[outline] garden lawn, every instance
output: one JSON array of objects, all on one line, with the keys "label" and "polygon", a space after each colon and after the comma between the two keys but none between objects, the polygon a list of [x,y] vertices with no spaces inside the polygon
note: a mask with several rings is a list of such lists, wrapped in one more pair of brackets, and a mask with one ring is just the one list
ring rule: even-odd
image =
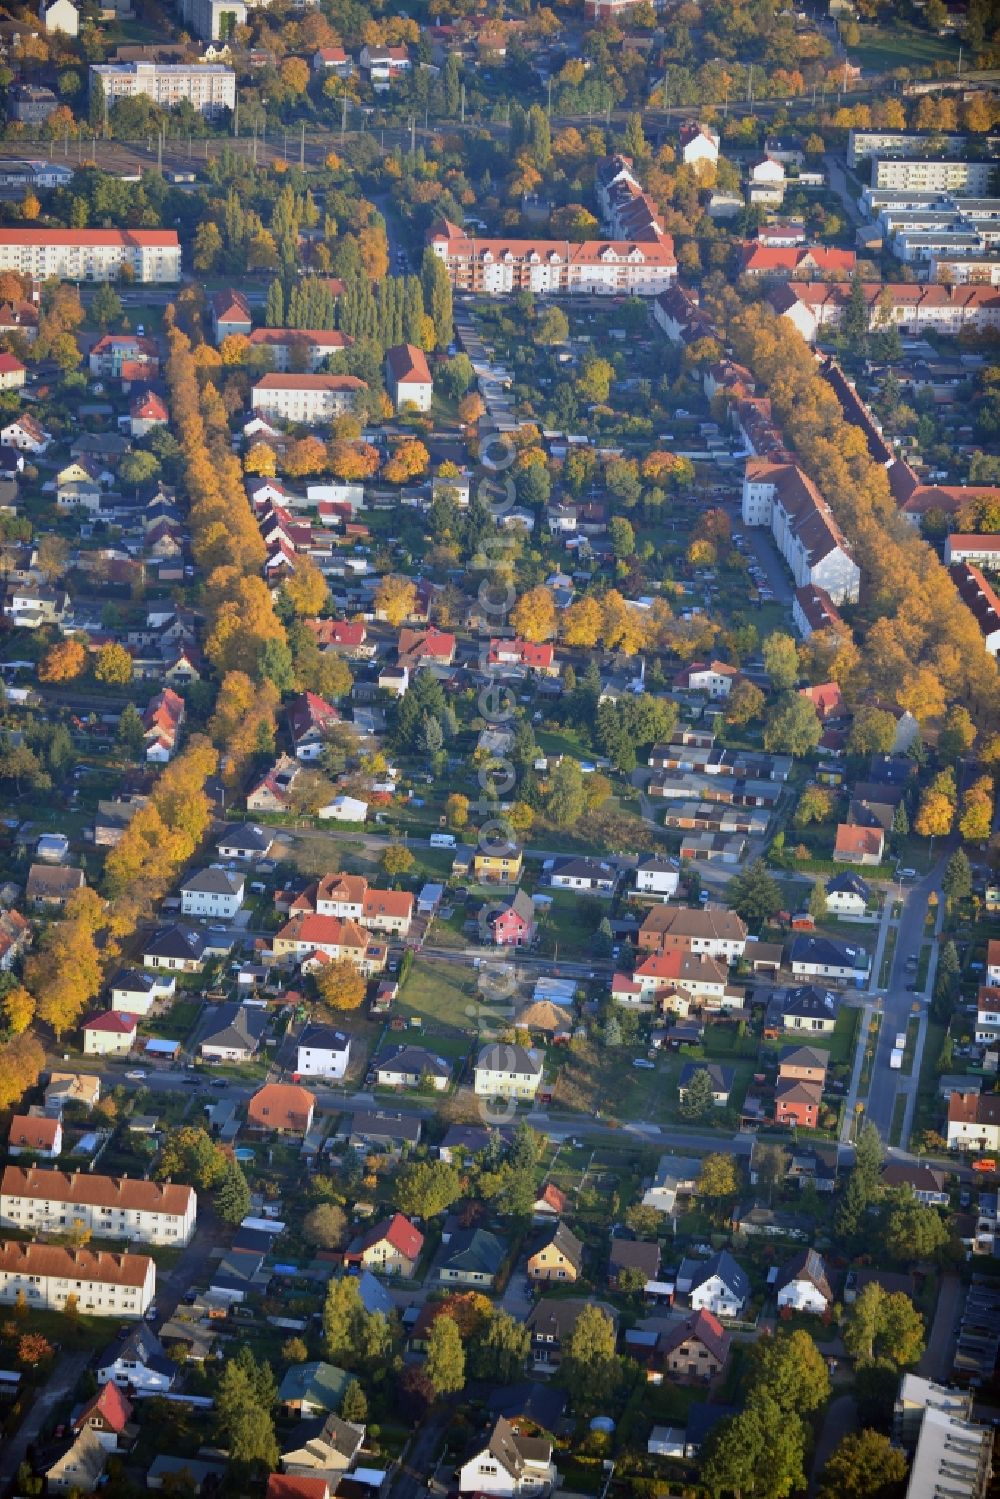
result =
[{"label": "garden lawn", "polygon": [[488,996],[478,997],[475,975],[464,967],[417,957],[402,983],[395,1011],[407,1017],[419,1016],[430,1032],[439,1029],[445,1032],[465,1032],[475,1028],[479,1003],[489,1004]]},{"label": "garden lawn", "polygon": [[940,37],[895,20],[890,27],[860,26],[861,38],[858,46],[847,49],[852,61],[866,71],[888,71],[904,67],[915,68],[929,67],[942,60],[957,64],[959,44],[956,36]]}]

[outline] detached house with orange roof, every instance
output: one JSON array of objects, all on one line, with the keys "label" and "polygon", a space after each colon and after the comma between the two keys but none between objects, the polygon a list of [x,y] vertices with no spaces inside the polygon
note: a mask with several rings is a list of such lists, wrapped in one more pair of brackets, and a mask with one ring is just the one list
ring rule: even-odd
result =
[{"label": "detached house with orange roof", "polygon": [[411,1278],[416,1270],[424,1244],[424,1236],[402,1213],[395,1213],[390,1218],[382,1219],[352,1241],[345,1252],[344,1261],[347,1266],[363,1267],[373,1272]]},{"label": "detached house with orange roof", "polygon": [[144,437],[155,428],[168,425],[169,413],[164,400],[156,393],[148,390],[135,395],[130,403],[129,414],[129,430],[132,437],[136,439]]},{"label": "detached house with orange roof", "polygon": [[878,866],[882,861],[885,848],[885,835],[882,828],[840,823],[837,827],[834,848],[832,857],[835,862],[867,866]]},{"label": "detached house with orange roof", "polygon": [[313,913],[304,913],[292,917],[273,937],[271,950],[275,960],[298,960],[299,965],[309,971],[330,961],[347,959],[367,978],[384,970],[388,957],[386,945],[372,938],[366,929],[355,922]]},{"label": "detached house with orange roof", "polygon": [[449,666],[454,662],[456,647],[456,638],[453,633],[442,631],[433,626],[422,629],[402,628],[398,640],[398,664],[411,672],[425,666]]},{"label": "detached house with orange roof", "polygon": [[211,299],[211,310],[214,342],[219,345],[225,337],[235,334],[249,337],[253,326],[252,313],[248,302],[242,292],[234,289],[215,292]]},{"label": "detached house with orange roof", "polygon": [[145,754],[147,761],[161,764],[169,762],[176,750],[179,732],[185,716],[185,701],[168,686],[150,702],[143,716],[144,737],[146,748]]},{"label": "detached house with orange roof", "polygon": [[7,1152],[12,1157],[28,1154],[49,1159],[56,1159],[62,1153],[63,1135],[61,1119],[27,1114],[15,1114],[11,1120],[8,1137]]},{"label": "detached house with orange roof", "polygon": [[315,1096],[306,1088],[297,1084],[268,1083],[252,1096],[247,1105],[248,1129],[272,1133],[291,1133],[305,1135],[312,1126],[316,1102]]},{"label": "detached house with orange roof", "polygon": [[135,1045],[137,1037],[138,1015],[113,1009],[91,1016],[81,1027],[84,1055],[108,1055],[127,1056]]},{"label": "detached house with orange roof", "polygon": [[433,395],[433,382],[425,353],[413,344],[405,343],[388,349],[385,356],[386,378],[389,396],[396,411],[400,412],[408,408],[423,412],[430,412]]}]

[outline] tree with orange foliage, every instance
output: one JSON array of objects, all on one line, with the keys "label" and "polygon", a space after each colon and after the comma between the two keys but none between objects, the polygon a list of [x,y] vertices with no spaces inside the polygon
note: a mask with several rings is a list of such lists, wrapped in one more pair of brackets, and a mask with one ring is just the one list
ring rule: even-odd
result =
[{"label": "tree with orange foliage", "polygon": [[58,683],[74,680],[82,674],[87,665],[87,649],[76,637],[68,637],[57,642],[47,651],[38,668],[39,680],[46,683]]},{"label": "tree with orange foliage", "polygon": [[460,400],[458,408],[458,418],[465,427],[473,427],[485,413],[485,405],[480,395],[475,392],[471,392]]},{"label": "tree with orange foliage", "polygon": [[326,445],[316,436],[307,436],[292,443],[286,451],[283,462],[284,473],[292,477],[301,477],[325,472],[330,464]]},{"label": "tree with orange foliage", "polygon": [[424,444],[417,440],[406,440],[397,446],[383,467],[382,476],[387,482],[401,484],[425,473],[430,461],[430,456]]},{"label": "tree with orange foliage", "polygon": [[325,578],[316,563],[307,555],[300,555],[296,557],[294,570],[283,584],[283,593],[296,614],[301,617],[311,617],[320,613],[329,600],[329,592]]},{"label": "tree with orange foliage", "polygon": [[329,467],[333,474],[344,482],[359,482],[371,477],[377,472],[380,461],[378,451],[373,445],[367,443],[336,438],[329,446]]}]

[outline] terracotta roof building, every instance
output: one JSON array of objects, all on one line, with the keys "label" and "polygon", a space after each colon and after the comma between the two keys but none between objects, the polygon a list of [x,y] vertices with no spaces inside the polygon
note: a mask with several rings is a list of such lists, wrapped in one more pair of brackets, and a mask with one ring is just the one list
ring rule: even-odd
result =
[{"label": "terracotta roof building", "polygon": [[316,1103],[315,1097],[308,1089],[296,1084],[269,1083],[265,1085],[249,1100],[247,1108],[248,1128],[270,1132],[306,1134],[311,1127]]},{"label": "terracotta roof building", "polygon": [[163,1245],[183,1246],[191,1239],[196,1223],[197,1199],[194,1189],[187,1185],[77,1171],[71,1173],[31,1167],[7,1166],[0,1180],[0,1225],[36,1233],[65,1231],[67,1227],[79,1223],[97,1238],[120,1238]]},{"label": "terracotta roof building", "polygon": [[29,1307],[62,1311],[70,1297],[74,1297],[81,1313],[130,1319],[142,1318],[152,1301],[155,1290],[155,1269],[153,1261],[147,1256],[3,1240],[0,1244],[0,1302],[14,1303],[22,1293]]}]

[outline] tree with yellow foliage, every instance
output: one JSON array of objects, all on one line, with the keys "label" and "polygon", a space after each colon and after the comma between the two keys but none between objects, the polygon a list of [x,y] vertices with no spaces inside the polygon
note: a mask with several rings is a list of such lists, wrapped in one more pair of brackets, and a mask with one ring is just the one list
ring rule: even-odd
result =
[{"label": "tree with yellow foliage", "polygon": [[245,334],[236,333],[225,336],[219,346],[219,352],[222,365],[227,366],[238,366],[246,363],[250,347],[249,339]]},{"label": "tree with yellow foliage", "polygon": [[265,443],[254,443],[245,456],[243,462],[244,472],[249,475],[270,478],[275,477],[277,470],[277,461],[275,451]]},{"label": "tree with yellow foliage", "polygon": [[416,586],[411,579],[397,575],[388,575],[381,579],[375,594],[375,605],[377,614],[385,618],[387,622],[395,628],[399,628],[406,619],[411,616],[416,606],[417,598]]},{"label": "tree with yellow foliage", "polygon": [[318,615],[329,601],[329,591],[325,578],[316,563],[307,554],[296,556],[295,568],[283,584],[283,593],[297,616],[310,617]]},{"label": "tree with yellow foliage", "polygon": [[950,767],[938,773],[922,795],[914,823],[914,830],[919,836],[926,837],[946,836],[951,830],[954,819],[957,801],[957,793],[954,772]]},{"label": "tree with yellow foliage", "polygon": [[132,681],[134,666],[132,656],[124,646],[116,642],[107,642],[99,648],[94,666],[94,675],[97,680],[108,685],[125,685]]},{"label": "tree with yellow foliage", "polygon": [[0,1047],[0,1109],[7,1110],[20,1101],[26,1091],[37,1083],[45,1063],[45,1055],[43,1047],[32,1032],[25,1031]]},{"label": "tree with yellow foliage", "polygon": [[371,477],[377,472],[380,461],[378,451],[373,445],[359,441],[340,438],[336,438],[331,443],[329,449],[329,465],[333,474],[345,482],[358,482]]},{"label": "tree with yellow foliage", "polygon": [[348,959],[332,960],[320,969],[316,978],[317,991],[322,1002],[327,1008],[339,1012],[355,1010],[364,1002],[366,991],[366,980]]},{"label": "tree with yellow foliage", "polygon": [[467,427],[474,427],[485,413],[485,404],[478,392],[470,392],[460,400],[458,408],[458,416],[461,423]]},{"label": "tree with yellow foliage", "polygon": [[525,592],[517,601],[511,611],[511,623],[520,638],[536,643],[550,639],[556,633],[556,614],[554,598],[551,590],[542,584]]},{"label": "tree with yellow foliage", "polygon": [[964,840],[974,843],[985,843],[989,838],[992,830],[994,803],[992,776],[983,776],[976,779],[963,793],[959,830]]},{"label": "tree with yellow foliage", "polygon": [[387,482],[401,484],[426,472],[430,459],[429,452],[422,442],[410,439],[403,442],[396,447],[383,467],[382,476]]},{"label": "tree with yellow foliage", "polygon": [[326,445],[316,436],[308,436],[290,444],[283,459],[283,469],[286,474],[293,477],[300,477],[324,473],[328,467],[329,461]]},{"label": "tree with yellow foliage", "polygon": [[582,647],[590,649],[596,645],[601,636],[603,624],[603,612],[598,600],[590,596],[585,596],[572,603],[562,614],[560,634],[565,645]]},{"label": "tree with yellow foliage", "polygon": [[57,642],[47,651],[38,668],[39,680],[46,683],[57,683],[74,680],[82,674],[87,664],[87,652],[85,646],[76,637],[68,637]]},{"label": "tree with yellow foliage", "polygon": [[12,1033],[19,1034],[26,1030],[34,1017],[36,1006],[35,997],[22,985],[17,985],[5,994],[2,1004],[6,1024]]},{"label": "tree with yellow foliage", "polygon": [[602,602],[602,639],[607,650],[618,650],[627,655],[635,654],[646,646],[647,624],[642,611],[630,606],[618,590],[609,590]]}]

